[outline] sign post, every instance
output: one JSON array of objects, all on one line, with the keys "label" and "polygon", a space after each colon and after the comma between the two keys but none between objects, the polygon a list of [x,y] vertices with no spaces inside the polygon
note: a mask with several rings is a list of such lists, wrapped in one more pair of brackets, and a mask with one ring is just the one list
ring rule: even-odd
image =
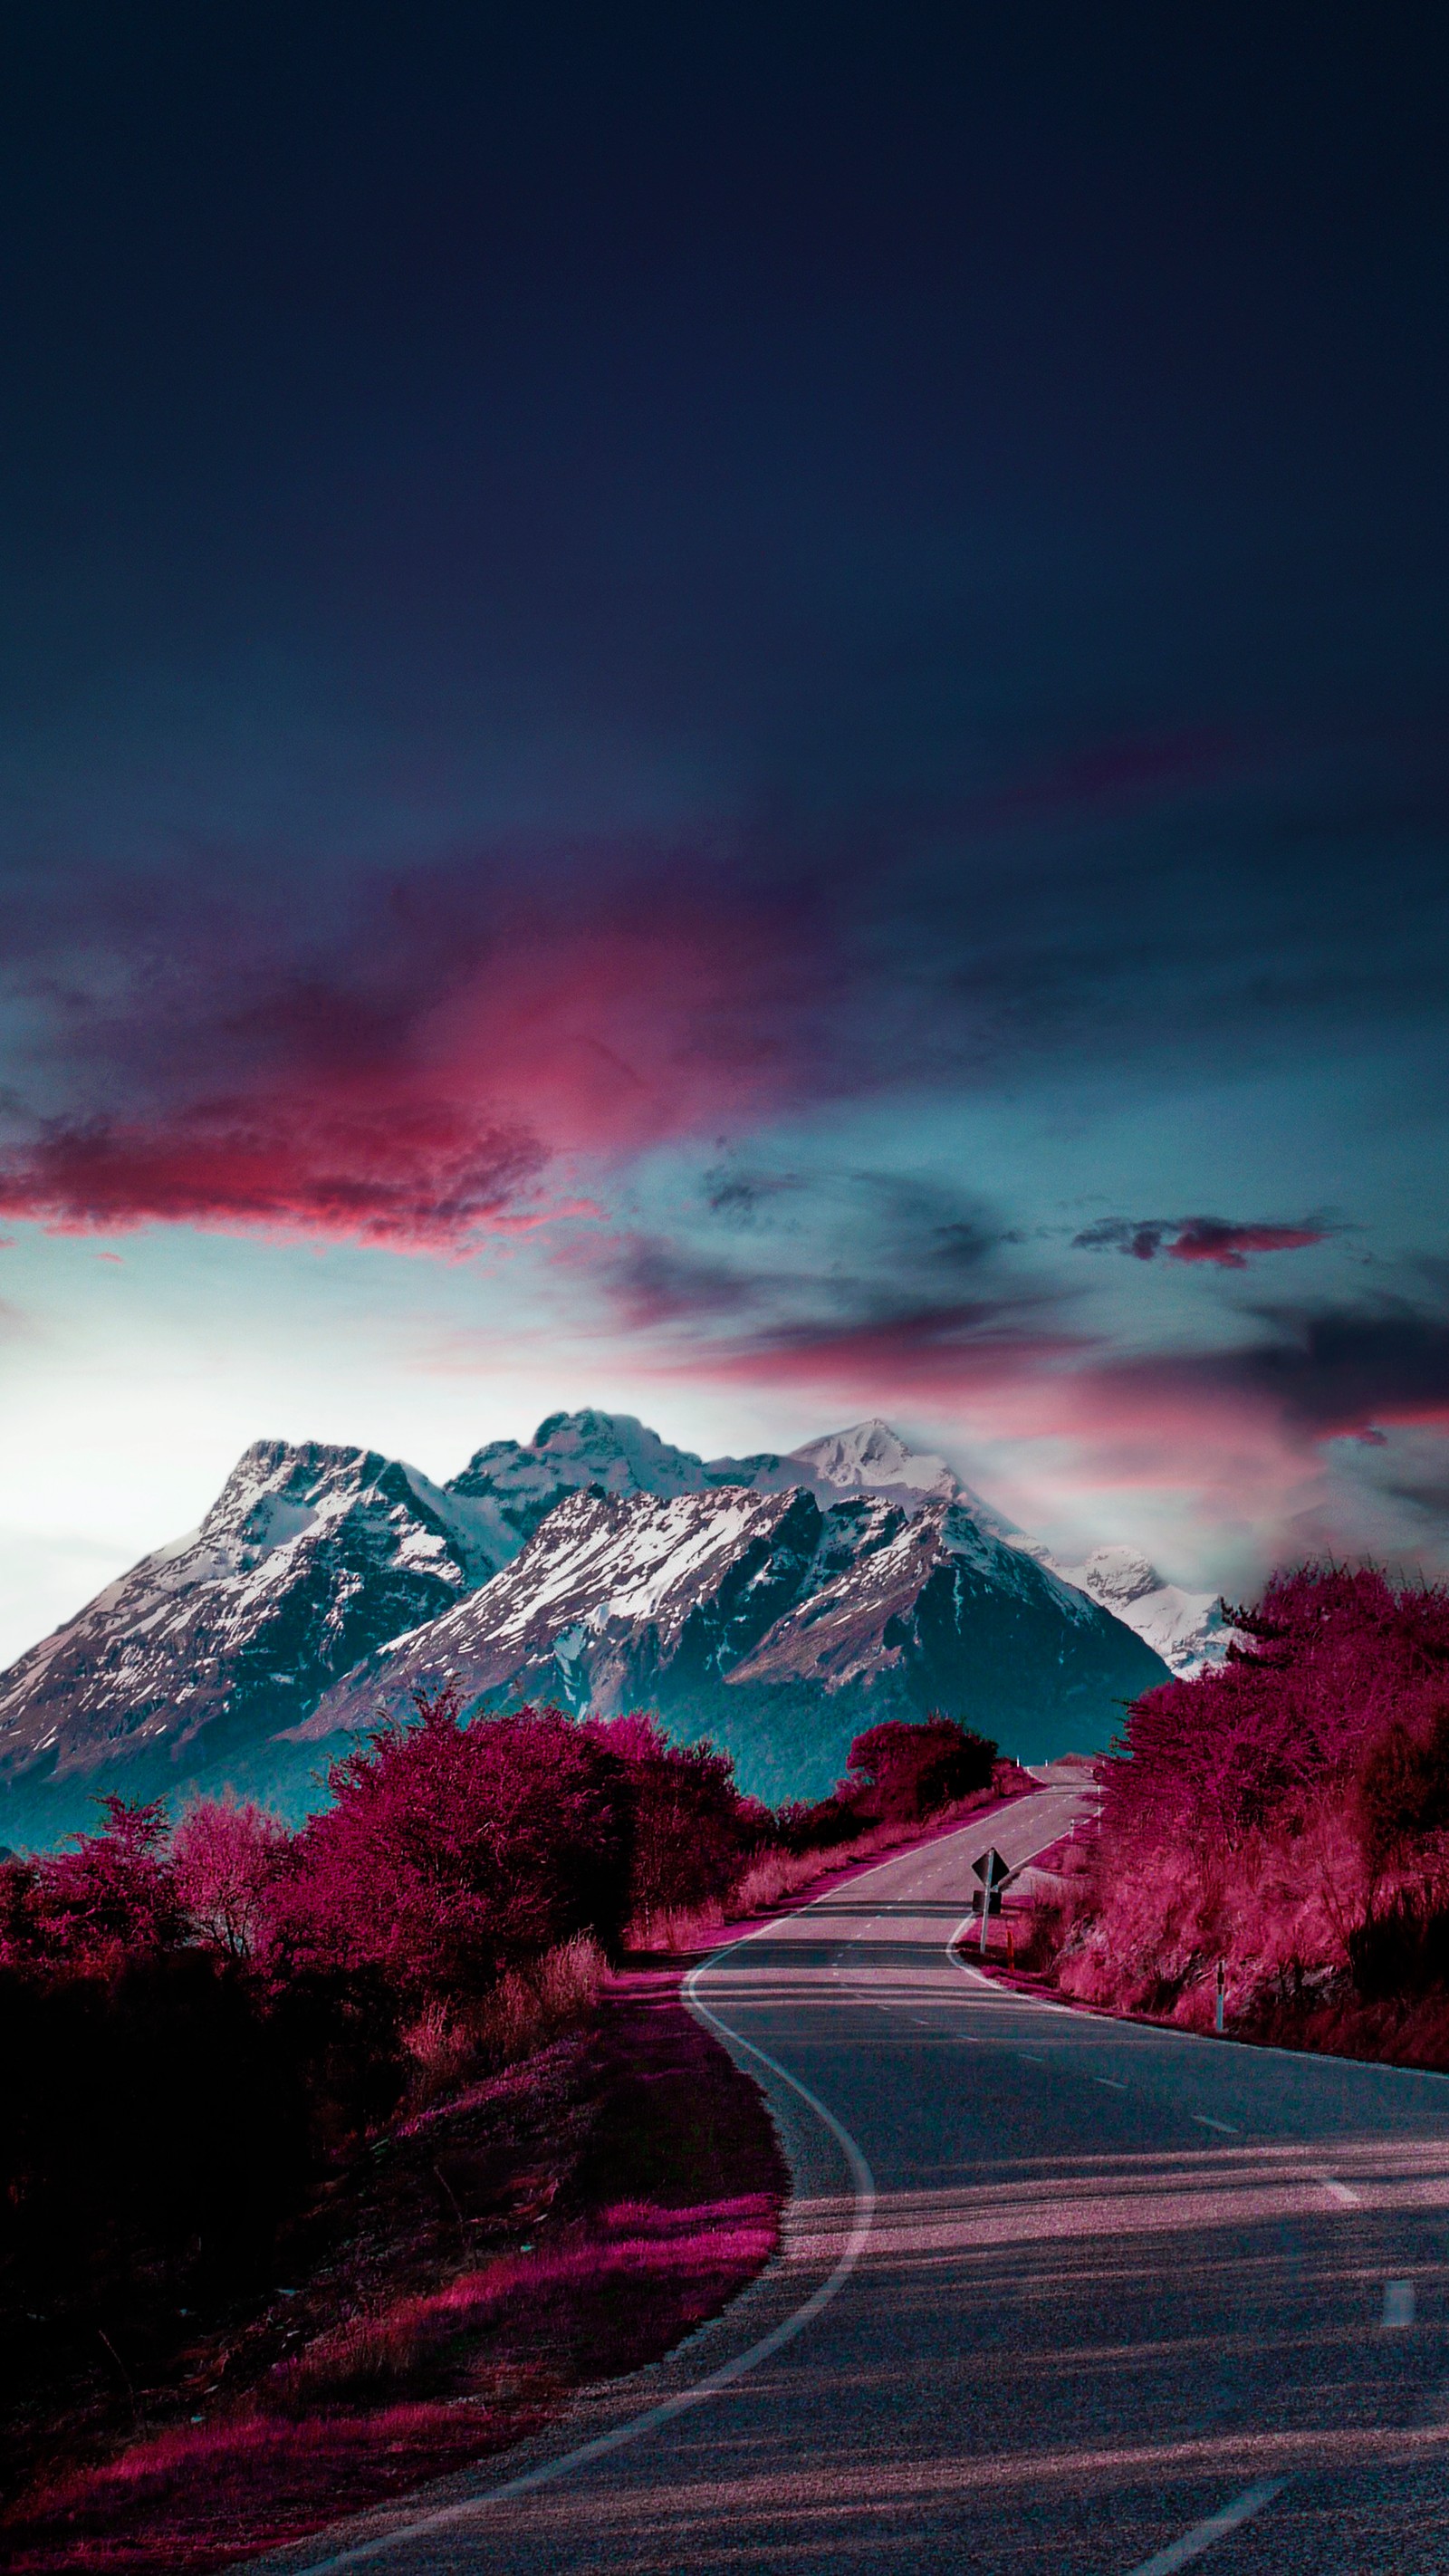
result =
[{"label": "sign post", "polygon": [[1008,1873],[1008,1867],[999,1851],[992,1847],[974,1862],[974,1873],[982,1882],[980,1952],[984,1955],[987,1945],[988,1926],[993,1892],[1003,1884]]}]

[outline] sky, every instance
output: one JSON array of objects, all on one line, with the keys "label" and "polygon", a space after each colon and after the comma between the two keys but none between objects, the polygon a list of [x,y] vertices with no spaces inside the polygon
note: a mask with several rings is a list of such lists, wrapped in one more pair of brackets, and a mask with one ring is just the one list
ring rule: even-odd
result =
[{"label": "sky", "polygon": [[371,1443],[439,1475],[560,1406],[604,1404],[711,1454],[794,1442],[881,1413],[1062,1551],[1129,1540],[1177,1579],[1242,1594],[1272,1565],[1324,1550],[1449,1571],[1447,982],[1449,25],[1432,7],[669,7],[19,4],[0,35],[0,1656],[17,1652],[145,1550],[195,1524],[244,1444],[261,1435]]}]

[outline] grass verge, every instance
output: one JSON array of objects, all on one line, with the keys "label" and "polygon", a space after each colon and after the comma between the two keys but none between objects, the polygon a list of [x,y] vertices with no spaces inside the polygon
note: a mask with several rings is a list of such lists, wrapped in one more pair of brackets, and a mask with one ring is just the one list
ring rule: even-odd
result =
[{"label": "grass verge", "polygon": [[10,2439],[22,2490],[3,2518],[6,2567],[26,2576],[194,2576],[309,2532],[519,2440],[562,2410],[575,2388],[657,2359],[754,2276],[773,2252],[787,2176],[758,2091],[680,2004],[674,1969],[612,1980],[593,2025],[399,2122],[308,2214],[288,2250],[289,2280],[223,2316],[181,2321],[164,2366],[141,2372],[116,2336],[105,2338],[127,2390],[116,2392],[91,2360],[66,2384],[61,2372]]}]

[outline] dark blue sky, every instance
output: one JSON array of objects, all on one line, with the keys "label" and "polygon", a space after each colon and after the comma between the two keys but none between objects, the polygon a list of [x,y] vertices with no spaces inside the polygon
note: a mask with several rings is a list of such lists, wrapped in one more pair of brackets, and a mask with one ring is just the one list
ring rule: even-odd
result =
[{"label": "dark blue sky", "polygon": [[15,1234],[1,1274],[16,1368],[47,1391],[28,1423],[80,1490],[113,1475],[79,1427],[110,1377],[142,1378],[164,1413],[173,1296],[211,1352],[218,1457],[252,1404],[310,1428],[308,1387],[268,1353],[317,1291],[354,1375],[313,1410],[366,1412],[385,1341],[402,1373],[384,1427],[405,1448],[407,1370],[457,1373],[456,1404],[507,1430],[524,1336],[527,1383],[632,1400],[674,1430],[817,1427],[846,1408],[903,1412],[1032,1506],[1233,1570],[1320,1539],[1442,1552],[1449,1392],[1443,1076],[1446,785],[1446,22],[1436,9],[278,9],[17,7],[0,34],[0,937],[0,1192]]}]

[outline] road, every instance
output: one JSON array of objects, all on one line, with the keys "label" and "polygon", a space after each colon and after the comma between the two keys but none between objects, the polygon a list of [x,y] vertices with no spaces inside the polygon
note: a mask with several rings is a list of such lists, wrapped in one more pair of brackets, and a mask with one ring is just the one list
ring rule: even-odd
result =
[{"label": "road", "polygon": [[389,2575],[804,2576],[847,2568],[864,2576],[1165,2576],[1186,2563],[1227,2576],[1424,2576],[1449,2564],[1449,2079],[1242,2047],[1090,2016],[1005,1993],[947,1952],[969,1903],[973,1857],[991,1840],[1015,1863],[1061,1833],[1081,1794],[1048,1789],[979,1825],[892,1859],[713,1959],[695,1980],[696,1999],[762,2076],[790,2147],[797,2183],[782,2260],[692,2344],[533,2446],[335,2538],[264,2562],[291,2571],[368,2566]]}]

